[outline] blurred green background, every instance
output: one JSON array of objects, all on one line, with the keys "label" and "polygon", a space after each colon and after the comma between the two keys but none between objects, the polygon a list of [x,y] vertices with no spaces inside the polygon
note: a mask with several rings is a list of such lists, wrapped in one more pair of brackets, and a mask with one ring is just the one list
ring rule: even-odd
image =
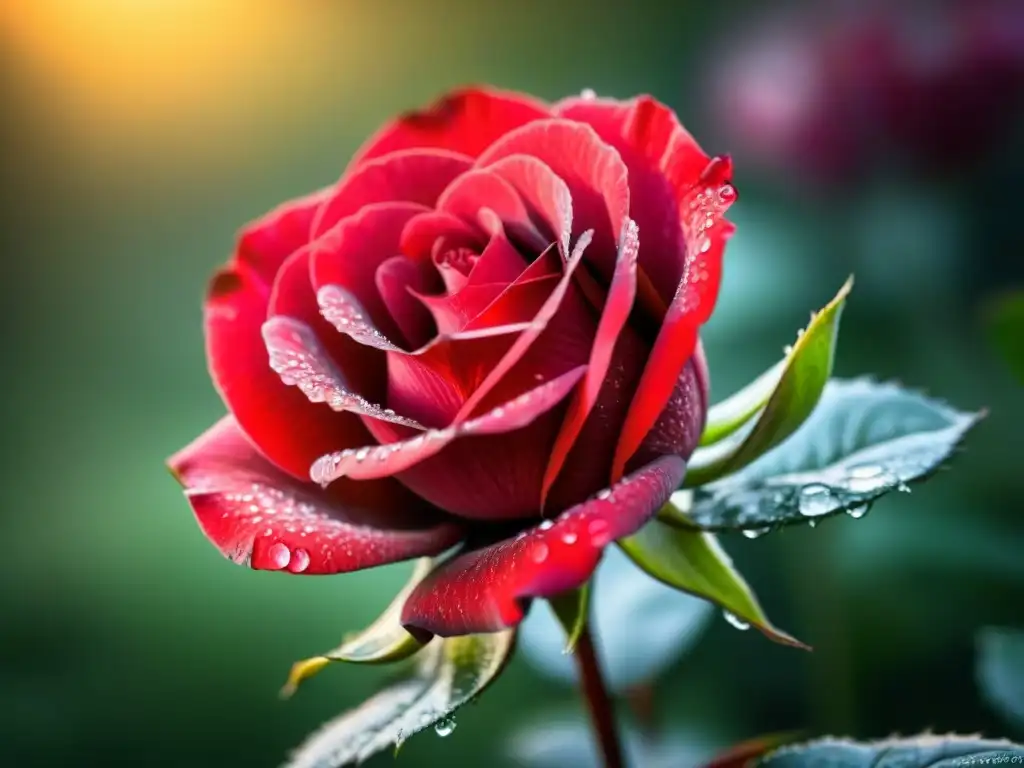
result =
[{"label": "blurred green background", "polygon": [[[0,567],[0,765],[273,766],[318,723],[365,698],[383,678],[377,669],[330,668],[286,704],[276,694],[292,661],[320,652],[373,617],[404,579],[407,565],[335,578],[292,578],[234,567],[205,542],[163,460],[223,413],[203,366],[200,304],[206,278],[229,255],[237,227],[280,201],[332,182],[360,141],[388,117],[465,82],[489,82],[553,99],[588,88],[620,98],[647,91],[671,104],[709,152],[734,152],[740,194],[719,307],[704,336],[718,399],[778,360],[782,347],[852,271],[858,281],[843,322],[836,373],[895,379],[967,409],[991,409],[951,471],[877,506],[870,516],[748,540],[734,535],[722,539],[776,623],[817,647],[812,655],[777,646],[720,622],[657,684],[659,725],[710,748],[765,731],[798,728],[872,737],[930,729],[1013,734],[981,701],[974,679],[975,632],[984,625],[1024,626],[1024,493],[1021,388],[986,337],[986,305],[998,294],[1021,283],[1020,187],[1024,177],[1024,136],[1018,114],[966,164],[920,168],[888,161],[850,181],[749,161],[722,128],[708,94],[718,63],[760,27],[756,2],[367,2],[363,0],[0,0],[5,287],[2,557]],[[403,747],[402,764],[512,764],[507,742],[524,723],[577,711],[572,694],[519,659],[446,740],[423,734]]]}]

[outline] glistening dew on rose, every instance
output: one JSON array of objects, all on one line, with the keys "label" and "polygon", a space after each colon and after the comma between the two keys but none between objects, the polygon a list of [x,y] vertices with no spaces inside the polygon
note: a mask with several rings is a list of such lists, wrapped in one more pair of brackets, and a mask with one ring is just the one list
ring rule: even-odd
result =
[{"label": "glistening dew on rose", "polygon": [[738,394],[709,410],[710,376],[699,336],[717,301],[725,246],[735,227],[724,217],[737,198],[730,159],[706,154],[669,108],[645,95],[624,102],[585,94],[552,104],[490,88],[467,88],[387,123],[358,150],[337,184],[280,206],[243,228],[233,258],[211,279],[203,322],[209,371],[229,414],[169,460],[205,535],[226,557],[252,568],[304,575],[336,574],[419,558],[412,580],[376,624],[335,650],[295,666],[291,686],[333,660],[381,663],[417,656],[408,678],[412,699],[390,710],[347,713],[311,739],[293,758],[293,765],[340,765],[366,757],[430,725],[444,731],[452,713],[498,675],[513,648],[515,631],[536,598],[550,599],[564,622],[578,656],[607,762],[615,765],[616,746],[587,628],[588,582],[606,547],[618,543],[641,570],[666,583],[717,603],[741,626],[753,625],[780,643],[804,645],[772,625],[710,531],[762,529],[861,508],[886,492],[931,473],[976,420],[949,410],[948,444],[928,459],[899,466],[879,445],[862,447],[879,468],[877,484],[850,485],[853,465],[822,467],[813,515],[798,488],[788,503],[764,501],[764,479],[743,473],[801,427],[825,392],[848,284],[814,318],[778,366]]}]

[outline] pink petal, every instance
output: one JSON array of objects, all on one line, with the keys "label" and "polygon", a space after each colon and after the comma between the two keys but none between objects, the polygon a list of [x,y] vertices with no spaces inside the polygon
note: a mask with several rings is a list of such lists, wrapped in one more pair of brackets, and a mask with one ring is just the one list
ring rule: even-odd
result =
[{"label": "pink petal", "polygon": [[346,572],[443,552],[462,537],[459,525],[443,517],[393,481],[339,484],[324,491],[311,483],[298,481],[274,468],[250,444],[230,415],[222,420],[167,462],[182,486],[203,531],[228,559],[261,570],[280,570],[293,573],[324,574]]},{"label": "pink petal", "polygon": [[407,113],[385,126],[366,142],[352,161],[351,167],[355,167],[374,157],[404,149],[416,147],[431,147],[451,150],[475,157],[498,138],[526,123],[550,116],[545,105],[521,94],[476,87],[470,87],[449,93],[427,108]]},{"label": "pink petal", "polygon": [[636,295],[636,277],[639,240],[636,223],[629,221],[620,247],[615,270],[591,350],[587,375],[581,387],[576,391],[555,443],[545,474],[542,492],[542,505],[569,455],[599,397],[607,375],[616,343],[628,321]]},{"label": "pink petal", "polygon": [[274,278],[290,255],[303,245],[318,198],[314,196],[279,208],[245,229],[240,238],[238,255],[234,262],[220,271],[211,282],[204,309],[204,325],[207,359],[212,379],[227,407],[233,413],[241,428],[269,460],[285,471],[299,478],[307,477],[309,463],[322,453],[366,441],[366,433],[358,419],[348,414],[330,412],[310,404],[301,393],[284,385],[267,364],[267,354],[260,329],[267,316]]},{"label": "pink petal", "polygon": [[354,214],[367,205],[386,202],[409,202],[428,207],[434,206],[440,193],[456,178],[472,166],[472,159],[464,155],[439,149],[417,149],[392,153],[363,164],[349,172],[340,180],[317,214],[309,233],[315,238],[326,232],[343,219]]},{"label": "pink petal", "polygon": [[311,267],[312,283],[318,294],[324,285],[340,286],[353,298],[367,314],[371,325],[392,340],[401,340],[401,335],[377,289],[375,279],[377,270],[384,261],[399,254],[401,233],[409,220],[427,209],[416,203],[390,202],[366,206],[356,214],[345,219],[314,242]]},{"label": "pink petal", "polygon": [[[478,417],[441,429],[429,430],[413,437],[391,443],[337,452],[323,456],[315,462],[311,470],[311,476],[317,483],[328,484],[343,476],[361,480],[391,476],[408,469],[437,454],[454,440],[472,436],[502,434],[522,429],[553,408],[566,397],[585,372],[585,368],[580,367],[560,377],[553,379],[518,397]],[[429,473],[435,481],[461,483],[467,480],[457,467],[448,467],[448,473],[433,471]],[[495,453],[494,457],[500,461],[506,460]]]},{"label": "pink petal", "polygon": [[395,256],[382,263],[376,273],[375,280],[380,295],[392,318],[411,348],[417,348],[427,343],[434,334],[436,329],[430,313],[413,294],[434,292],[442,289],[436,273],[425,264],[416,262],[404,256]]},{"label": "pink petal", "polygon": [[665,457],[642,469],[588,501],[515,537],[456,556],[440,566],[418,585],[406,601],[402,614],[402,625],[423,640],[433,635],[449,636],[496,631],[519,624],[532,597],[549,597],[584,584],[594,571],[606,545],[639,529],[671,495],[683,478],[685,463],[677,457]]},{"label": "pink petal", "polygon": [[603,141],[590,126],[564,119],[551,119],[531,123],[501,138],[478,158],[478,166],[487,167],[504,158],[514,155],[529,155],[546,164],[568,186],[572,201],[574,235],[591,228],[595,233],[592,251],[588,255],[588,261],[594,263],[602,276],[609,278],[613,271],[616,246],[630,211],[628,172],[617,151]]},{"label": "pink petal", "polygon": [[733,224],[719,217],[721,207],[732,201],[732,193],[727,194],[724,201],[720,192],[707,194],[702,191],[699,198],[695,198],[688,241],[691,245],[685,274],[670,305],[635,394],[624,424],[613,464],[613,478],[621,477],[626,465],[665,409],[687,362],[693,356],[698,337],[699,328],[708,318],[715,302],[721,275],[721,261],[726,241],[734,230]]},{"label": "pink petal", "polygon": [[263,323],[262,333],[270,359],[270,368],[277,373],[284,384],[297,387],[311,403],[326,403],[334,411],[347,412],[416,429],[424,429],[417,422],[371,402],[353,390],[310,327],[298,320],[284,316],[275,316]]}]

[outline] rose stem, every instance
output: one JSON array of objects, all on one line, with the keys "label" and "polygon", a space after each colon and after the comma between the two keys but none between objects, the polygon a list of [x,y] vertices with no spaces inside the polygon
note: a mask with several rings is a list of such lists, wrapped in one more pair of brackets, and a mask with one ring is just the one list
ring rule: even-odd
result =
[{"label": "rose stem", "polygon": [[623,768],[624,762],[612,703],[596,656],[594,643],[588,626],[584,626],[575,646],[574,654],[581,679],[583,693],[604,761],[605,768]]}]

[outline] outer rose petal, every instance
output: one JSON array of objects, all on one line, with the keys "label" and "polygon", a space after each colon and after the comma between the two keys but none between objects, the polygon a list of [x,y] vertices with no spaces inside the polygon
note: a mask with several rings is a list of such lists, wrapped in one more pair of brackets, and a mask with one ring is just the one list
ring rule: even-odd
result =
[{"label": "outer rose petal", "polygon": [[372,158],[399,150],[417,147],[431,147],[451,150],[475,157],[498,138],[526,123],[551,116],[545,105],[522,94],[475,87],[470,87],[450,92],[425,109],[408,112],[386,125],[365,143],[353,159],[350,167],[354,168]]},{"label": "outer rose petal", "polygon": [[204,310],[204,324],[207,360],[213,382],[242,429],[274,464],[297,478],[307,478],[309,465],[318,455],[353,444],[345,437],[352,434],[353,422],[348,414],[333,414],[309,403],[301,393],[284,385],[269,366],[260,328],[266,318],[274,279],[288,256],[305,244],[312,217],[322,198],[322,193],[281,206],[242,231],[235,261],[219,272],[211,282]]},{"label": "outer rose petal", "polygon": [[402,625],[422,640],[434,635],[449,636],[496,631],[519,624],[531,598],[551,596],[582,585],[595,570],[604,547],[614,540],[635,532],[655,513],[682,481],[686,463],[678,457],[665,457],[641,469],[610,489],[517,537],[453,557],[425,578],[407,598],[402,614]]},{"label": "outer rose petal", "polygon": [[294,573],[325,574],[351,571],[442,552],[462,538],[461,528],[395,483],[376,484],[380,492],[368,507],[366,497],[354,502],[344,494],[356,484],[323,490],[308,482],[300,482],[274,468],[252,446],[229,415],[169,460],[168,464],[182,485],[203,531],[227,558],[260,570],[282,570]]},{"label": "outer rose petal", "polygon": [[344,176],[316,214],[310,232],[312,238],[318,237],[343,219],[354,214],[367,205],[385,202],[410,202],[429,207],[434,206],[440,193],[456,178],[471,167],[472,159],[464,155],[440,150],[410,150],[387,155],[362,165]]}]

